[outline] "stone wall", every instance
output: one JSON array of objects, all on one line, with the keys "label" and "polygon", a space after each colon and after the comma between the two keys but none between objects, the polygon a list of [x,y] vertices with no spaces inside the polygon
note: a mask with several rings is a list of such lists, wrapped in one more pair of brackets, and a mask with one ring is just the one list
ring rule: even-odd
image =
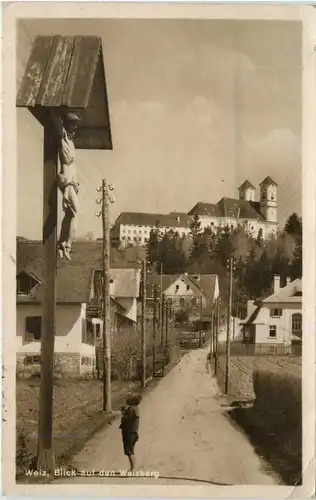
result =
[{"label": "stone wall", "polygon": [[[77,377],[79,378],[91,375],[92,376],[95,370],[95,358],[89,358],[89,363],[87,357],[82,356],[78,353],[55,353],[54,358],[54,372],[56,376],[71,377]],[[29,354],[27,355],[23,354],[17,354],[16,363],[16,372],[18,377],[23,378],[28,378],[29,376],[40,372],[40,358],[38,354]]]}]

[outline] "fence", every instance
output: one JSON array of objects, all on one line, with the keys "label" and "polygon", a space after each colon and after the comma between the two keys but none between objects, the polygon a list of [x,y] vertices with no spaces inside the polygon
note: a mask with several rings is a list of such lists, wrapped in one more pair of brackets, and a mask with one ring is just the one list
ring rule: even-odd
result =
[{"label": "fence", "polygon": [[[139,324],[135,327],[128,330],[117,332],[113,336],[111,348],[111,365],[112,379],[131,380],[139,380],[141,377],[142,364],[141,363],[141,327]],[[162,341],[159,330],[156,332],[155,345],[155,349],[153,349],[153,326],[151,322],[147,322],[146,329],[146,378],[151,378],[154,374],[154,359],[164,367],[177,361],[180,357],[180,343],[179,330],[169,323],[168,334]],[[103,370],[103,348],[99,346],[96,350],[96,365],[95,378],[102,378]]]},{"label": "fence", "polygon": [[[231,342],[231,355],[248,356],[302,356],[302,345],[298,344],[288,345],[280,344],[258,343],[254,344],[238,342]],[[226,342],[222,342],[218,344],[218,354],[224,354],[226,349]]]},{"label": "fence", "polygon": [[[254,374],[257,369],[263,369],[272,372],[276,372],[281,374],[285,377],[290,374],[300,377],[302,368],[301,364],[302,358],[296,355],[257,355],[252,356],[248,354],[243,355],[231,354],[230,377],[228,385],[228,395],[241,398],[250,399],[254,398],[253,381]],[[220,391],[224,392],[225,387],[226,369],[226,355],[219,354],[217,360],[217,366],[216,377]],[[213,368],[215,371],[215,364],[213,360]]]}]

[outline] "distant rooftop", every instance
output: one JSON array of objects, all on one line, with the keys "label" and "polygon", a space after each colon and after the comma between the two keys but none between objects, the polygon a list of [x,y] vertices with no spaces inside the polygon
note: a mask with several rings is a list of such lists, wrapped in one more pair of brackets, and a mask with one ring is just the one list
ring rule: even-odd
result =
[{"label": "distant rooftop", "polygon": [[248,201],[224,197],[219,202],[215,204],[199,202],[188,212],[188,215],[192,215],[222,217],[229,217],[245,219],[265,220],[260,211],[260,202]]},{"label": "distant rooftop", "polygon": [[189,228],[191,218],[187,214],[183,213],[157,214],[150,213],[128,212],[122,212],[116,220],[115,224],[132,225],[150,226],[154,226],[158,225],[164,227],[170,227]]}]

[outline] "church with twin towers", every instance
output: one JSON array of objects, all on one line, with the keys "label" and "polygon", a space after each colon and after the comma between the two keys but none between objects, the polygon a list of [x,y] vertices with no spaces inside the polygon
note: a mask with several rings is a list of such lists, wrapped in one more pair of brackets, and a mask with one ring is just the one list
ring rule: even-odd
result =
[{"label": "church with twin towers", "polygon": [[260,192],[258,201],[256,197],[256,188],[249,180],[245,180],[238,189],[239,198],[222,197],[217,203],[199,202],[188,212],[184,213],[175,211],[167,214],[160,214],[133,212],[123,212],[116,220],[111,232],[122,246],[137,245],[145,245],[148,241],[150,231],[158,226],[161,234],[172,230],[183,236],[188,235],[190,231],[190,222],[196,215],[200,219],[201,229],[209,228],[228,227],[232,229],[238,226],[242,226],[255,237],[261,236],[264,240],[276,234],[278,230],[277,195],[277,183],[269,175],[258,185]]}]

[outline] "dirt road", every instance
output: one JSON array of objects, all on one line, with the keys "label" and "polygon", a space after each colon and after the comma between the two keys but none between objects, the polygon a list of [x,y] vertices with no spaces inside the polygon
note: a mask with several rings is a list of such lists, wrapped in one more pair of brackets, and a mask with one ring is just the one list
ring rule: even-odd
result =
[{"label": "dirt road", "polygon": [[[194,351],[184,356],[178,365],[145,397],[140,406],[140,439],[136,446],[137,468],[146,471],[158,471],[161,476],[173,476],[200,479],[220,484],[237,485],[277,485],[277,480],[255,453],[245,436],[235,427],[230,422],[224,414],[223,400],[217,396],[218,390],[214,379],[207,369],[207,349]],[[78,455],[73,458],[73,466],[80,470],[104,470],[108,471],[128,469],[128,462],[123,454],[118,418],[113,423],[95,435]],[[72,478],[69,482],[83,482],[83,478]],[[102,481],[110,480],[104,477]]]}]

